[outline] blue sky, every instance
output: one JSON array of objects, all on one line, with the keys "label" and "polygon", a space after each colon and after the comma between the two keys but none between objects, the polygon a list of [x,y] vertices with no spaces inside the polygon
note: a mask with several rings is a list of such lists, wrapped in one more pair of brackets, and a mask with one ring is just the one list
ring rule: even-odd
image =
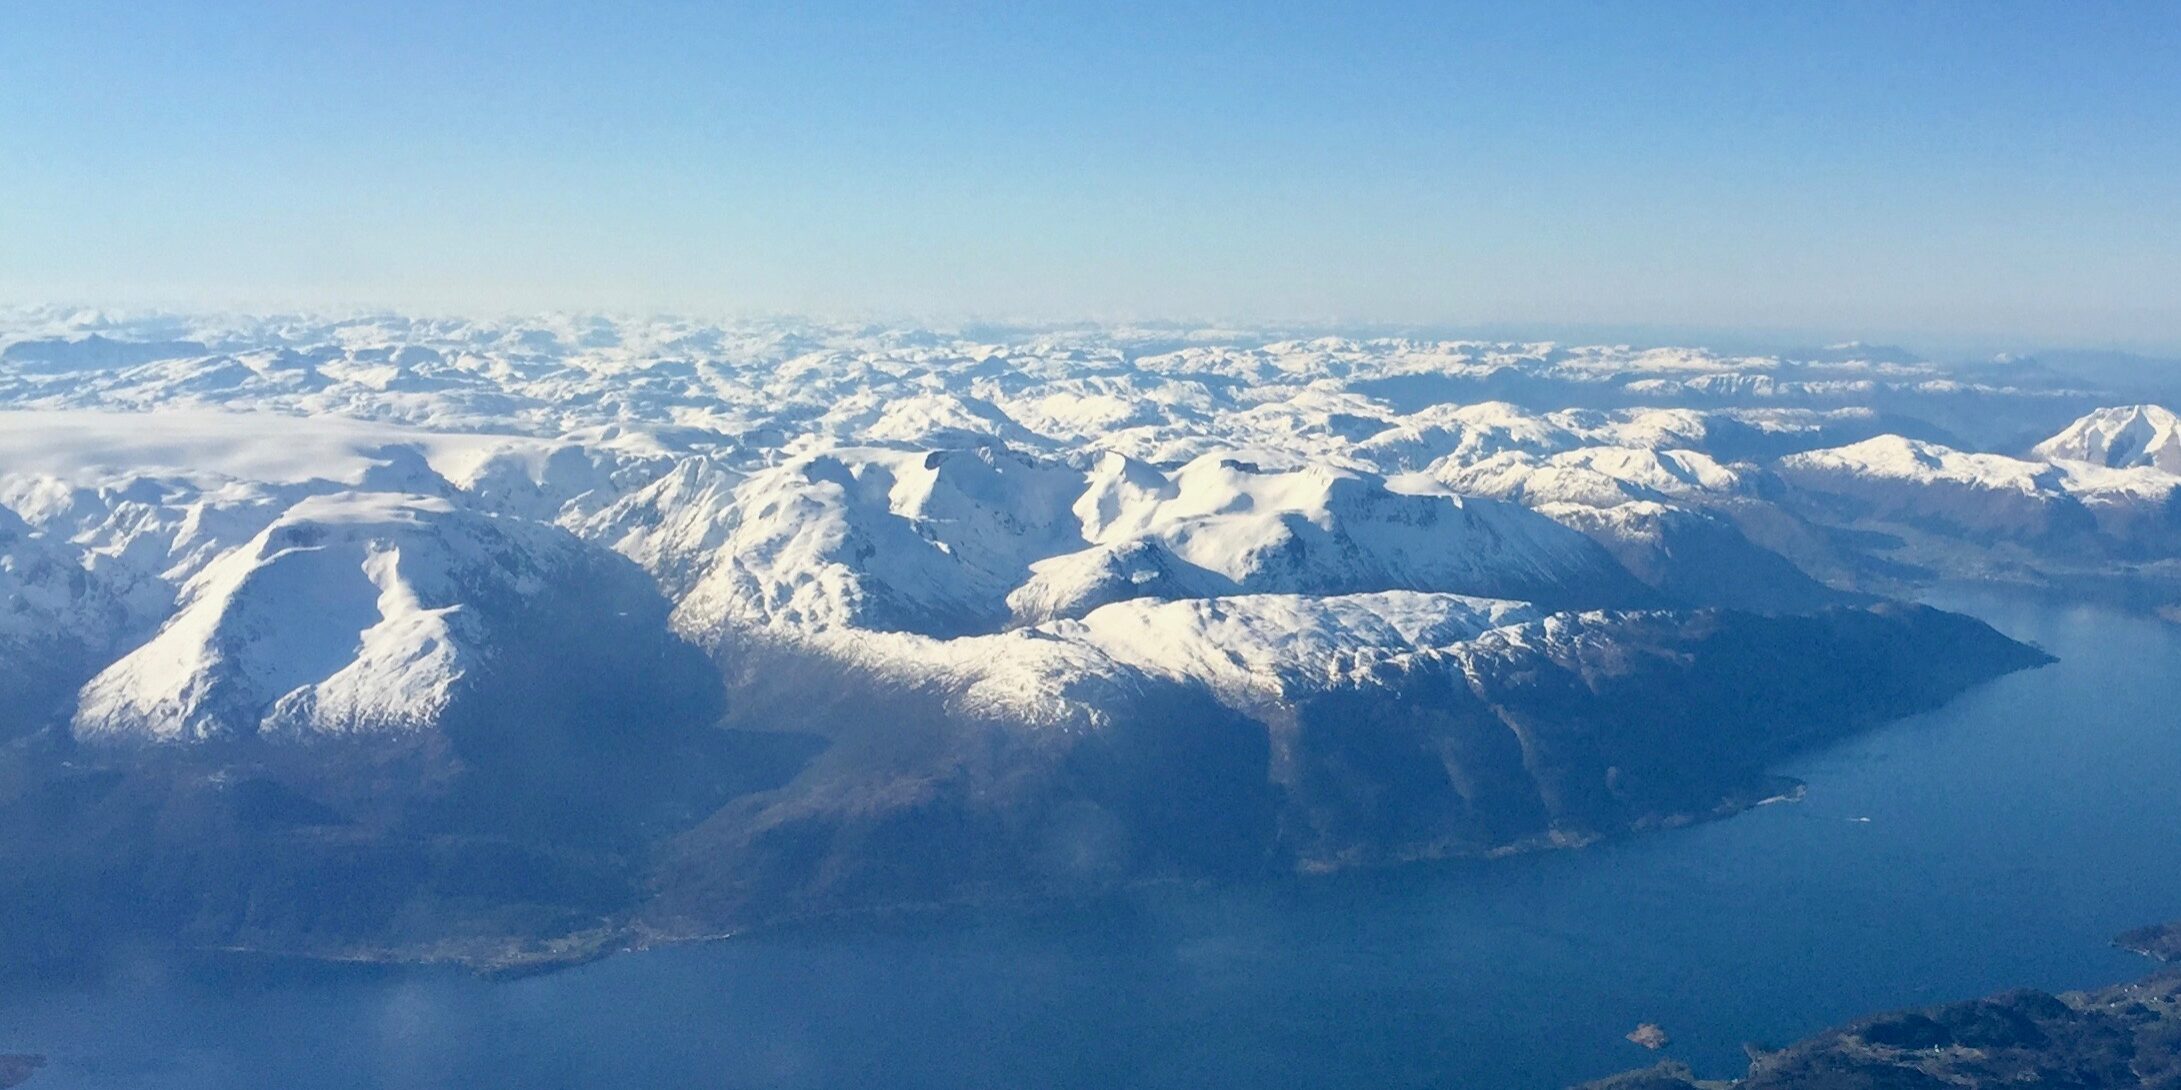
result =
[{"label": "blue sky", "polygon": [[2084,4],[916,5],[15,3],[0,40],[0,299],[177,305],[812,312],[953,319],[1120,317],[1735,331],[1967,344],[2059,343],[2181,350],[2181,4]]}]

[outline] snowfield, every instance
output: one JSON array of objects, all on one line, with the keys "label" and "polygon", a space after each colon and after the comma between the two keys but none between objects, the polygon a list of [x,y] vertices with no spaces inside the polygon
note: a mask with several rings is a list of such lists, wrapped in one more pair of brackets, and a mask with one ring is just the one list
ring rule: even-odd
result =
[{"label": "snowfield", "polygon": [[2155,406],[2099,408],[2020,456],[1946,446],[1952,428],[1992,407],[2031,422],[2069,413],[2080,393],[1977,383],[1889,352],[1842,346],[1799,359],[1720,356],[1700,350],[1338,339],[1262,340],[1123,328],[1039,332],[982,340],[935,332],[771,323],[721,327],[681,321],[125,317],[52,310],[13,312],[0,327],[0,512],[12,685],[72,669],[81,694],[50,710],[88,740],[412,729],[435,721],[474,657],[493,653],[496,604],[538,596],[608,552],[635,562],[670,605],[672,635],[712,650],[755,638],[846,656],[840,634],[898,632],[926,640],[861,642],[852,658],[960,673],[965,692],[1070,690],[995,659],[1026,653],[1006,642],[963,657],[945,644],[1030,628],[1114,669],[1190,679],[1224,692],[1278,687],[1340,659],[1413,650],[1416,604],[1493,599],[1524,619],[1559,608],[1805,608],[1895,586],[1872,574],[1892,561],[1842,551],[1829,525],[1913,526],[1913,565],[1935,572],[1995,541],[2154,560],[2172,551],[2181,438],[2173,415]]}]

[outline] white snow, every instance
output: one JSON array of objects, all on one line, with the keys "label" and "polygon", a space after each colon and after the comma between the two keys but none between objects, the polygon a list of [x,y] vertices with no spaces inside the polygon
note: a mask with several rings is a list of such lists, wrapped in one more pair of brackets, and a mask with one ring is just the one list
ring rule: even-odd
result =
[{"label": "white snow", "polygon": [[1990,490],[2033,494],[2061,490],[2066,474],[2056,467],[1997,454],[1959,451],[1939,444],[1889,435],[1842,447],[1791,455],[1781,460],[1782,468],[1805,473],[1825,473],[1862,479],[1928,484],[1941,482],[1962,484]]},{"label": "white snow", "polygon": [[442,499],[386,493],[345,493],[304,499],[245,545],[214,562],[183,588],[181,608],[152,639],[103,671],[85,687],[74,725],[85,737],[137,733],[163,739],[216,737],[244,725],[259,732],[415,729],[428,724],[446,704],[478,637],[460,614],[465,600],[483,593],[534,593],[543,574],[526,566],[508,567],[496,558],[522,546],[491,519],[461,512]]},{"label": "white snow", "polygon": [[74,728],[85,736],[193,737],[428,730],[460,696],[463,679],[510,637],[497,626],[607,549],[635,562],[670,603],[673,631],[715,650],[748,638],[786,642],[869,673],[943,688],[963,711],[1089,730],[1155,685],[1203,686],[1231,702],[1257,702],[1396,658],[1561,630],[1526,600],[1599,605],[1635,584],[1596,540],[1668,546],[1660,528],[1727,511],[1751,517],[1783,542],[1824,538],[1787,499],[1847,487],[1890,490],[1886,517],[1915,518],[1940,506],[1939,486],[2084,506],[2147,550],[2181,479],[2181,428],[2155,405],[2099,410],[2037,448],[2039,462],[1875,434],[1883,413],[1944,415],[1955,427],[2059,395],[1969,382],[1897,351],[1840,345],[1801,359],[1664,348],[1345,337],[1111,326],[990,334],[767,320],[715,325],[688,319],[171,316],[38,308],[0,311],[0,653],[0,682],[62,654],[87,658]]},{"label": "white snow", "polygon": [[2181,475],[2181,417],[2156,404],[2102,408],[2080,418],[2059,433],[2037,445],[2032,452],[2045,460],[2085,462],[2112,468],[2150,467]]}]

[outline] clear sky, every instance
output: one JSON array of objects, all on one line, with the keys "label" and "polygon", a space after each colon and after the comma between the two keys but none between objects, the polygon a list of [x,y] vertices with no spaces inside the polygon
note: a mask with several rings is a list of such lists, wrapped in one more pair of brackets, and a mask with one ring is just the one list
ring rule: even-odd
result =
[{"label": "clear sky", "polygon": [[1795,331],[1915,342],[2020,340],[2181,350],[2181,3],[1370,4],[808,4],[0,3],[0,301],[243,306],[764,311],[953,318],[1151,317]]}]

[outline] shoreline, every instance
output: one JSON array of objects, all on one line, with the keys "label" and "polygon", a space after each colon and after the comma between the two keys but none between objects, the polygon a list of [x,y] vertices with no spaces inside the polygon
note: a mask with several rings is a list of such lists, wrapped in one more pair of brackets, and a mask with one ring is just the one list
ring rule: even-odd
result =
[{"label": "shoreline", "polygon": [[[2131,981],[2052,993],[2021,987],[1980,997],[1864,1015],[1776,1049],[1745,1045],[1751,1061],[1745,1074],[1715,1079],[1702,1077],[1685,1062],[1671,1059],[1577,1084],[1569,1090],[1791,1090],[1803,1086],[1994,1085],[2045,1081],[2047,1077],[2095,1080],[2072,1085],[2148,1085],[2158,1073],[2181,1074],[2181,969],[2164,967]],[[2169,965],[2181,957],[2181,920],[2131,930],[2114,937],[2111,944]],[[2108,1081],[2098,1074],[2126,1073],[2128,1081]],[[2142,943],[2166,954],[2136,949]]]}]

